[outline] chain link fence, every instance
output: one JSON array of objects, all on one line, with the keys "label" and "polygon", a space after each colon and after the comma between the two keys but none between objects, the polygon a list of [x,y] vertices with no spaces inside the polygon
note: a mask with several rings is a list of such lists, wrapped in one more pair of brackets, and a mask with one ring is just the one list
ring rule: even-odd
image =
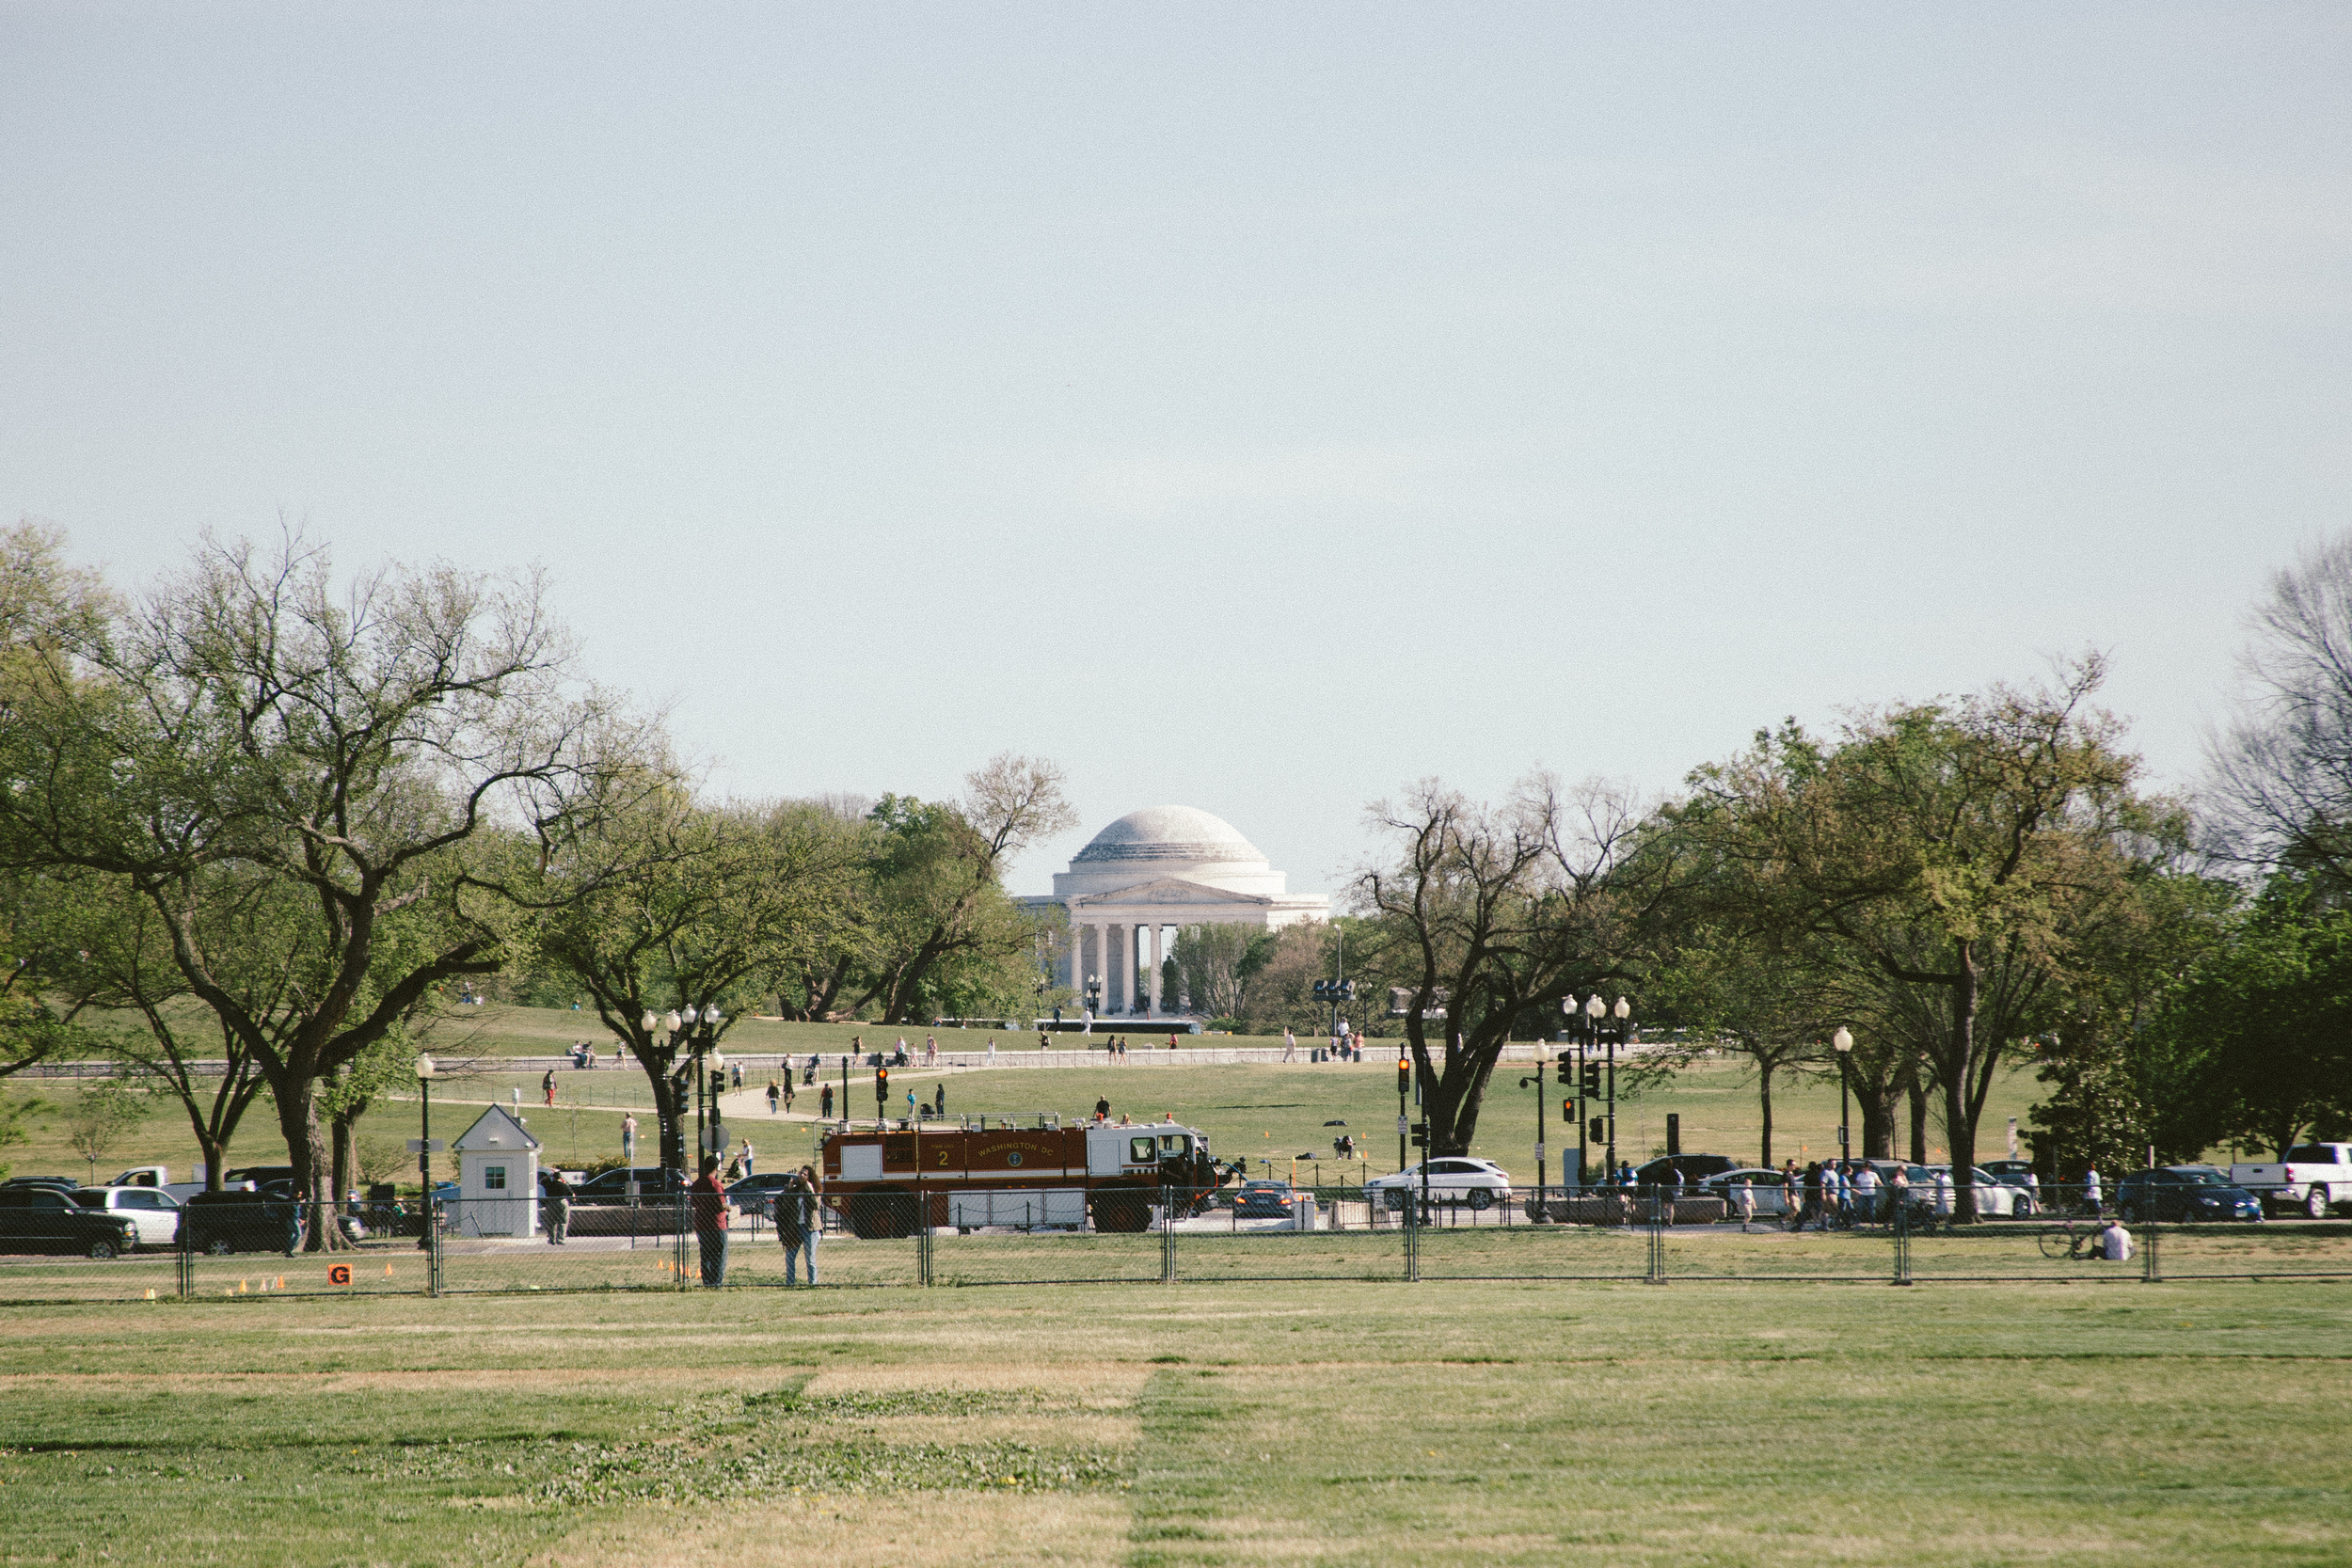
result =
[{"label": "chain link fence", "polygon": [[1200,1204],[1175,1191],[1092,1193],[1074,1187],[836,1194],[780,1214],[772,1197],[739,1203],[685,1194],[599,1205],[519,1197],[440,1202],[428,1211],[396,1204],[315,1206],[243,1193],[199,1195],[167,1215],[126,1215],[48,1199],[0,1202],[0,1298],[17,1302],[114,1301],[273,1294],[323,1295],[606,1291],[821,1284],[826,1289],[979,1285],[1470,1279],[1690,1281],[2018,1282],[2352,1278],[2352,1218],[2268,1217],[2226,1194],[2217,1208],[2131,1178],[2115,1189],[1980,1196],[1977,1218],[1957,1192],[1724,1196],[1661,1188],[1546,1189],[1498,1199],[1343,1188],[1218,1193]]}]

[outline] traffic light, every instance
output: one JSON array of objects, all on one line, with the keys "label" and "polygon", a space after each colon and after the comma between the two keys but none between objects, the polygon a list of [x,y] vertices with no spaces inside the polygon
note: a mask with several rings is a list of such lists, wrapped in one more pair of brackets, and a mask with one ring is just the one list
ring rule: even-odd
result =
[{"label": "traffic light", "polygon": [[1572,1098],[1563,1100],[1561,1116],[1564,1124],[1573,1124],[1576,1118],[1576,1101]]},{"label": "traffic light", "polygon": [[1410,1142],[1414,1147],[1426,1148],[1428,1143],[1428,1122],[1424,1120],[1412,1123],[1410,1127]]},{"label": "traffic light", "polygon": [[709,1093],[711,1100],[715,1102],[724,1090],[725,1075],[723,1069],[714,1069],[709,1072]]},{"label": "traffic light", "polygon": [[876,1070],[875,1083],[875,1097],[878,1107],[886,1107],[889,1096],[889,1069],[885,1067],[878,1067]]},{"label": "traffic light", "polygon": [[1598,1098],[1602,1091],[1602,1067],[1600,1063],[1588,1061],[1582,1064],[1581,1069],[1581,1091],[1586,1098]]},{"label": "traffic light", "polygon": [[1596,1117],[1590,1119],[1589,1141],[1595,1144],[1606,1144],[1605,1117]]},{"label": "traffic light", "polygon": [[1400,1056],[1396,1064],[1398,1075],[1398,1091],[1401,1098],[1410,1092],[1412,1065],[1408,1057]]}]

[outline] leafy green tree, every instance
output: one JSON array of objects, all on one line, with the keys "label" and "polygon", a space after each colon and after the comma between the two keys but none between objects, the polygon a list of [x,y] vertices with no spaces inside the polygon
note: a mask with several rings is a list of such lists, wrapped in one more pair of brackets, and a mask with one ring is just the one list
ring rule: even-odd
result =
[{"label": "leafy green tree", "polygon": [[1691,799],[1674,812],[1675,830],[1707,874],[1697,886],[1717,915],[1756,942],[1823,941],[1895,985],[1916,989],[1925,1065],[1940,1095],[1963,1214],[1973,1216],[1978,1120],[2003,1056],[2095,963],[2102,928],[2134,914],[2134,884],[2177,861],[2186,837],[2178,809],[2139,796],[2137,759],[2120,750],[2118,723],[2087,705],[2103,674],[2095,658],[2076,667],[2056,690],[1995,689],[1985,696],[1865,713],[1825,745],[1791,723],[1732,761],[1695,771]]},{"label": "leafy green tree", "polygon": [[[498,970],[527,909],[546,901],[538,875],[637,781],[646,736],[612,701],[570,677],[571,646],[549,620],[536,578],[498,583],[450,568],[337,579],[323,551],[291,540],[273,555],[208,541],[190,568],[131,609],[95,622],[60,614],[7,676],[9,700],[0,717],[0,758],[18,785],[0,793],[0,854],[14,867],[73,870],[117,879],[153,910],[188,989],[259,1063],[303,1189],[324,1202],[330,1172],[318,1088],[405,1020],[442,983]],[[294,975],[277,1018],[257,1017],[229,974],[252,958],[214,946],[202,910],[216,870],[232,867],[298,892],[279,952]],[[313,1244],[335,1245],[334,1227],[322,1227]]]},{"label": "leafy green tree", "polygon": [[2352,1126],[2352,911],[2339,906],[2306,877],[2282,875],[2233,923],[2225,939],[2201,958],[2167,998],[2137,1062],[2157,1112],[2158,1140],[2169,1153],[2190,1157],[2214,1143],[2237,1142],[2279,1151],[2315,1133],[2339,1133]]},{"label": "leafy green tree", "polygon": [[[675,784],[644,795],[579,845],[580,886],[551,908],[532,932],[535,958],[565,974],[585,994],[604,1028],[626,1044],[664,1104],[674,1058],[659,1022],[672,1010],[722,1008],[721,1038],[755,997],[769,993],[834,942],[842,906],[853,894],[866,839],[811,804],[704,806]],[[570,863],[560,860],[550,867],[549,879],[559,883]],[[622,876],[610,872],[616,863],[634,868]]]},{"label": "leafy green tree", "polygon": [[1077,817],[1062,794],[1063,771],[1051,762],[1004,753],[966,776],[964,797],[957,802],[925,802],[911,797],[884,796],[870,816],[879,832],[869,861],[868,919],[864,935],[866,987],[850,1011],[880,1003],[883,1023],[917,1022],[925,1001],[944,990],[940,970],[958,963],[995,964],[1029,953],[1038,927],[1008,895],[1001,879],[1011,860],[1037,841],[1074,825]]}]

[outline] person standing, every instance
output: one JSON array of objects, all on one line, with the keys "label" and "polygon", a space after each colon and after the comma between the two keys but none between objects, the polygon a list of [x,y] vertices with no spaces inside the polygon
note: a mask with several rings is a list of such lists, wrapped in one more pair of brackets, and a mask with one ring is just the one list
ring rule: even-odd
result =
[{"label": "person standing", "polygon": [[829,1121],[833,1118],[834,1109],[834,1086],[829,1083],[822,1085],[820,1095],[820,1119]]},{"label": "person standing", "polygon": [[623,1150],[625,1164],[633,1166],[635,1163],[639,1123],[632,1112],[624,1116],[621,1125]]},{"label": "person standing", "polygon": [[905,1091],[906,1118],[911,1123],[917,1118],[917,1103],[914,1091],[910,1087]]},{"label": "person standing", "polygon": [[808,1286],[816,1286],[816,1245],[821,1222],[815,1199],[812,1169],[805,1165],[790,1177],[785,1188],[777,1194],[774,1209],[779,1239],[786,1255],[787,1287],[797,1284],[797,1269],[804,1258]]},{"label": "person standing", "polygon": [[986,1040],[985,1060],[987,1065],[993,1068],[996,1055],[996,1047],[992,1036]]},{"label": "person standing", "polygon": [[1949,1167],[1939,1167],[1934,1174],[1933,1196],[1933,1211],[1938,1222],[1948,1222],[1953,1212],[1954,1182]]},{"label": "person standing", "polygon": [[2025,1189],[2027,1198],[2027,1212],[2039,1212],[2041,1209],[2041,1196],[2037,1173],[2028,1168],[2025,1176]]},{"label": "person standing", "polygon": [[1882,1218],[1878,1205],[1881,1185],[1880,1179],[1875,1167],[1866,1161],[1860,1164],[1853,1180],[1859,1212],[1866,1219],[1876,1220]]},{"label": "person standing", "polygon": [[787,1065],[782,1085],[784,1109],[788,1113],[793,1105],[795,1098],[795,1086]]},{"label": "person standing", "polygon": [[739,1158],[743,1174],[747,1178],[755,1174],[755,1150],[746,1138],[741,1141]]},{"label": "person standing", "polygon": [[1755,1216],[1755,1202],[1752,1185],[1747,1179],[1743,1178],[1734,1184],[1734,1196],[1743,1233],[1747,1231]]},{"label": "person standing", "polygon": [[551,1108],[555,1102],[555,1076],[551,1068],[544,1074],[542,1086],[545,1104]]},{"label": "person standing", "polygon": [[743,1069],[741,1063],[738,1061],[730,1064],[732,1075],[731,1084],[732,1089],[739,1091],[743,1086]]},{"label": "person standing", "polygon": [[772,1076],[767,1086],[766,1093],[771,1117],[778,1114],[782,1099],[781,1087]]},{"label": "person standing", "polygon": [[2103,1188],[2099,1172],[2093,1167],[2087,1168],[2084,1180],[2084,1200],[2093,1216],[2103,1212]]},{"label": "person standing", "polygon": [[688,1188],[698,1248],[702,1283],[707,1287],[723,1287],[728,1260],[729,1213],[726,1191],[720,1178],[720,1159],[716,1153],[703,1156],[700,1177]]},{"label": "person standing", "polygon": [[542,1185],[546,1223],[550,1244],[562,1245],[566,1243],[569,1205],[574,1191],[560,1172],[550,1172]]},{"label": "person standing", "polygon": [[933,1108],[934,1117],[944,1117],[946,1097],[944,1079],[936,1085]]},{"label": "person standing", "polygon": [[925,1051],[925,1066],[935,1067],[939,1053],[935,1036],[927,1037]]},{"label": "person standing", "polygon": [[1284,1049],[1282,1062],[1287,1063],[1295,1061],[1295,1037],[1292,1030],[1286,1026],[1284,1033]]}]

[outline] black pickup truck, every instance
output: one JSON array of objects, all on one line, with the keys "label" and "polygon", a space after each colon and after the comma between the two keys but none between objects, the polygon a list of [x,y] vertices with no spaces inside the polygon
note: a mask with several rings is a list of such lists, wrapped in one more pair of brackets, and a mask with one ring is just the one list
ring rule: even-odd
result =
[{"label": "black pickup truck", "polygon": [[106,1210],[94,1210],[75,1204],[62,1190],[26,1186],[0,1190],[0,1254],[69,1253],[104,1260],[135,1250],[136,1227],[128,1216]]}]

